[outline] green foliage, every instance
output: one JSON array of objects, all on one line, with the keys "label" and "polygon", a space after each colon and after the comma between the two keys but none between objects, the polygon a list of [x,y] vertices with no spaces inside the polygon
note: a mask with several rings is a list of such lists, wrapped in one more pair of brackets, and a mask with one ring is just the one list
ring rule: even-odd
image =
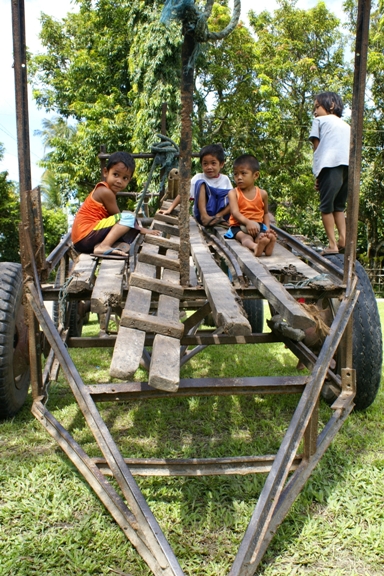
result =
[{"label": "green foliage", "polygon": [[[46,52],[33,57],[30,68],[33,77],[34,93],[38,105],[58,114],[59,118],[53,122],[53,133],[48,136],[47,143],[51,149],[41,164],[53,172],[66,199],[78,195],[82,199],[99,178],[99,164],[97,156],[102,143],[109,152],[121,149],[137,152],[149,151],[150,146],[161,127],[161,103],[167,101],[169,113],[169,136],[173,135],[178,121],[176,114],[179,95],[175,87],[179,85],[179,55],[181,36],[176,26],[165,28],[159,21],[162,2],[124,0],[118,4],[112,0],[105,0],[95,3],[79,0],[79,13],[69,14],[61,23],[43,13],[41,39]],[[145,164],[138,168],[139,183],[143,183],[148,168]]]},{"label": "green foliage", "polygon": [[63,236],[68,230],[67,216],[65,212],[57,208],[48,208],[43,205],[42,208],[42,215],[44,231],[45,249],[47,255],[57,246]]},{"label": "green foliage", "polygon": [[[349,38],[342,33],[339,21],[323,2],[308,10],[299,9],[294,0],[280,0],[274,12],[250,13],[251,30],[240,23],[229,37],[202,46],[196,64],[196,80],[193,126],[193,150],[213,141],[222,143],[228,155],[226,171],[230,173],[231,160],[244,151],[254,153],[261,161],[260,185],[267,190],[279,225],[289,230],[325,239],[311,170],[312,152],[308,137],[312,119],[313,98],[317,92],[327,90],[337,91],[348,105],[351,100],[352,72],[345,60],[345,47]],[[180,137],[180,49],[182,37],[178,22],[166,27],[159,23],[163,2],[144,0],[115,2],[111,0],[78,0],[79,12],[58,21],[43,14],[41,37],[46,53],[32,57],[31,66],[35,98],[40,106],[57,113],[57,118],[44,124],[42,132],[48,151],[42,163],[53,175],[65,205],[69,198],[82,200],[99,179],[99,164],[97,156],[101,144],[105,144],[108,152],[123,148],[135,152],[148,152],[160,129],[162,103],[167,101],[167,134],[177,142]],[[360,218],[365,230],[359,234],[359,249],[363,252],[375,247],[383,233],[383,221],[380,210],[384,200],[383,179],[383,129],[384,89],[383,0],[373,4],[369,60],[368,64],[370,96],[366,109]],[[231,16],[226,2],[214,3],[209,23],[210,31],[222,30],[228,23]],[[138,191],[142,189],[150,168],[150,162],[138,161],[136,174],[128,189]],[[350,19],[349,30],[355,35],[356,0],[347,0],[344,5]],[[153,186],[159,183],[156,175]]]},{"label": "green foliage", "polygon": [[[19,247],[19,238],[18,227],[20,220],[20,210],[19,199],[15,183],[7,179],[8,173],[5,171],[0,173],[0,261],[7,262],[20,262]],[[4,148],[0,142],[0,158],[3,158]]]},{"label": "green foliage", "polygon": [[[281,0],[274,14],[265,11],[258,15],[251,13],[250,21],[255,37],[241,24],[225,41],[215,43],[209,52],[209,59],[200,62],[203,87],[214,99],[214,106],[206,117],[206,130],[215,133],[215,139],[223,143],[231,159],[244,152],[254,153],[261,162],[261,184],[268,192],[280,226],[291,228],[297,232],[322,235],[322,226],[319,219],[318,200],[311,169],[312,151],[308,136],[313,116],[313,99],[318,91],[335,90],[348,100],[348,87],[351,81],[350,70],[344,60],[345,39],[340,31],[340,22],[321,2],[309,11],[296,8],[295,2]],[[214,25],[229,19],[228,9],[215,5],[212,17]]]}]

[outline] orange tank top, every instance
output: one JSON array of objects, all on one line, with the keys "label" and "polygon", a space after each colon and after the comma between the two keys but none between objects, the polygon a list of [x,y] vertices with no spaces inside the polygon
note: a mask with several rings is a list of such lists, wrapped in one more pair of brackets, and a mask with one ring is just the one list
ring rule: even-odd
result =
[{"label": "orange tank top", "polygon": [[74,244],[86,237],[94,228],[99,221],[110,216],[103,204],[93,199],[93,194],[96,189],[101,186],[109,188],[106,182],[99,182],[91,193],[86,198],[75,217],[72,227],[71,234],[72,241]]},{"label": "orange tank top", "polygon": [[[255,187],[255,195],[253,199],[249,199],[245,197],[242,191],[238,188],[236,188],[237,200],[240,213],[247,219],[261,223],[264,217],[264,203],[262,199],[260,189],[257,187]],[[231,215],[229,220],[230,226],[240,226],[240,223]]]}]

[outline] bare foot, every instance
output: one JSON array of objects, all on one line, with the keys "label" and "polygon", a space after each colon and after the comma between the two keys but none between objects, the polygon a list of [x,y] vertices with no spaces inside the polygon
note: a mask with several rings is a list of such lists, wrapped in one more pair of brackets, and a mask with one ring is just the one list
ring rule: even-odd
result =
[{"label": "bare foot", "polygon": [[275,233],[272,231],[271,231],[267,233],[267,237],[268,236],[270,241],[268,245],[266,246],[265,250],[265,254],[266,256],[270,256],[272,254],[276,241],[277,238]]},{"label": "bare foot", "polygon": [[266,247],[270,242],[270,240],[267,235],[261,233],[258,237],[258,242],[257,240],[256,246],[254,250],[254,255],[258,257],[262,255],[262,254],[266,248]]}]

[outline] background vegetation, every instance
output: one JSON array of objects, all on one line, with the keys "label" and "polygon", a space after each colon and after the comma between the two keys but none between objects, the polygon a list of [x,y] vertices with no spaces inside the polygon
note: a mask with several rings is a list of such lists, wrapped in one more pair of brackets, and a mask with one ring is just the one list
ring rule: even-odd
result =
[{"label": "background vegetation", "polygon": [[[307,139],[312,119],[313,98],[319,91],[332,90],[341,94],[348,108],[351,103],[353,56],[357,0],[345,0],[346,24],[342,25],[324,1],[307,10],[297,8],[295,0],[280,0],[275,12],[249,13],[249,28],[241,22],[228,38],[201,45],[196,61],[193,149],[197,151],[201,146],[214,141],[222,143],[227,153],[227,173],[231,176],[231,162],[238,154],[248,151],[257,155],[262,162],[261,185],[268,190],[279,226],[324,241],[325,237],[319,217],[317,193],[314,189],[311,169],[312,151]],[[42,15],[41,39],[45,52],[30,56],[29,68],[34,96],[39,106],[54,115],[43,124],[41,132],[47,151],[42,163],[46,169],[51,191],[57,198],[56,209],[63,209],[69,202],[74,210],[100,177],[97,156],[101,144],[105,144],[108,152],[123,148],[133,152],[149,152],[161,128],[161,104],[167,102],[167,134],[177,142],[180,138],[180,67],[181,27],[175,22],[168,26],[159,23],[164,1],[158,0],[77,0],[79,10],[58,21],[46,14]],[[383,106],[384,52],[382,28],[384,0],[374,0],[372,4],[361,191],[360,222],[358,243],[360,255],[366,255],[365,264],[372,264],[372,259],[380,250],[384,222],[381,208],[384,198],[383,157],[384,143]],[[221,0],[214,5],[209,24],[211,30],[221,30],[229,21],[228,0]],[[141,160],[130,188],[140,192],[149,172],[149,163]],[[12,252],[11,246],[0,254],[1,259]]]}]

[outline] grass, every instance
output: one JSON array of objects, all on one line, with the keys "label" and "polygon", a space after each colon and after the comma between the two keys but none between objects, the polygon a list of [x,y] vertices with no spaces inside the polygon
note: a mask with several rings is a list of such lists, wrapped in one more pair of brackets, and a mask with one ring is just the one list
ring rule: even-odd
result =
[{"label": "grass", "polygon": [[[1,466],[0,474],[0,576],[55,576],[128,574],[132,576],[148,576],[150,572],[84,480],[61,450],[30,413],[31,398],[13,420],[0,423]],[[384,569],[384,392],[381,388],[374,404],[366,411],[351,415],[307,483],[273,540],[257,572],[264,576],[302,575],[363,576],[382,575]],[[220,397],[141,401],[123,405],[102,404],[100,410],[123,454],[134,457],[199,457],[274,453],[278,447],[297,403],[297,397]],[[228,573],[264,482],[264,475],[238,476],[193,478],[137,478],[138,483],[187,576],[224,576]],[[280,344],[252,346],[209,347],[182,370],[182,377],[217,376],[285,375],[296,374],[296,358]],[[99,454],[99,450],[65,382],[61,379],[51,389],[48,408],[92,457]],[[111,351],[104,349],[78,350],[71,353],[86,383],[107,382]],[[328,421],[330,409],[321,403],[320,422]],[[384,323],[384,303],[379,302],[379,310]],[[138,371],[137,380],[147,379],[143,371]],[[96,325],[86,327],[91,332]]]}]

